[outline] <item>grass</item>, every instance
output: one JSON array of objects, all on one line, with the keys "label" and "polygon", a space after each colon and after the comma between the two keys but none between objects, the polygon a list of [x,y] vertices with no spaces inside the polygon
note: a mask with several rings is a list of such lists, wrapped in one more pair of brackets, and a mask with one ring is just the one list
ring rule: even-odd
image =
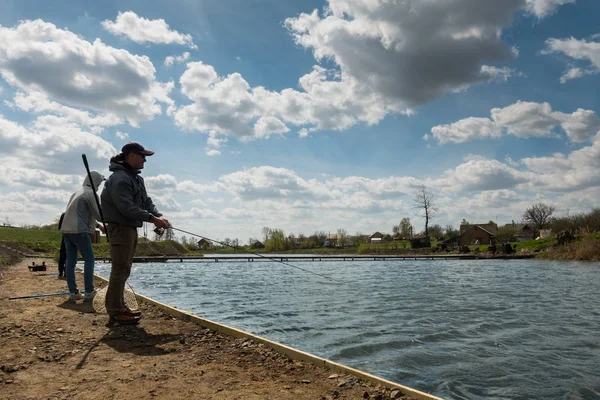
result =
[{"label": "grass", "polygon": [[[556,239],[552,238],[510,243],[517,246],[517,254],[528,253],[539,253],[538,257],[544,258],[568,260],[600,260],[600,233],[577,235],[574,243],[559,247],[555,247]],[[42,253],[49,257],[58,258],[62,235],[59,231],[4,227],[0,227],[0,242],[9,242],[16,243],[37,253]],[[341,248],[330,248],[298,249],[286,251],[280,253],[329,254],[382,254],[429,253],[435,249],[435,243],[432,243],[432,249],[412,249],[409,241],[400,241],[377,244],[361,244],[357,247]],[[179,243],[172,241],[146,242],[139,240],[135,256],[176,256],[180,255],[195,256],[200,256],[204,253],[230,254],[235,253],[265,253],[264,249],[258,249],[243,247],[244,251],[231,248],[217,249],[212,249],[205,251],[191,251]],[[96,257],[110,257],[110,250],[106,238],[102,236],[101,243],[93,244]],[[473,253],[477,248],[481,252],[487,251],[488,245],[472,246],[470,248]],[[0,254],[0,264],[9,262],[7,254]]]},{"label": "grass", "polygon": [[[16,243],[29,249],[37,253],[42,253],[51,258],[58,258],[62,237],[61,231],[40,230],[20,228],[0,227],[0,242],[9,242]],[[188,253],[184,246],[177,242],[171,241],[149,242],[139,241],[137,246],[135,256],[142,256],[183,255]],[[110,249],[105,237],[101,237],[101,243],[93,244],[94,252],[97,257],[110,257]]]}]

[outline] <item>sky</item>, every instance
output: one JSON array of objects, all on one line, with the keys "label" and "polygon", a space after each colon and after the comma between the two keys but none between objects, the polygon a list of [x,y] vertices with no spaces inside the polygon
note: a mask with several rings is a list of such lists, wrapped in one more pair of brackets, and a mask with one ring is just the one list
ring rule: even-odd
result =
[{"label": "sky", "polygon": [[65,208],[71,194],[80,186],[86,173],[80,156],[85,153],[92,168],[108,176],[108,161],[126,143],[133,140],[154,151],[142,172],[150,197],[174,227],[218,240],[262,238],[262,228],[282,229],[286,234],[310,235],[317,231],[371,234],[376,231],[390,233],[403,217],[409,217],[418,232],[425,227],[413,200],[417,188],[424,184],[433,195],[437,210],[431,223],[457,228],[463,218],[472,223],[520,221],[526,208],[540,202],[556,207],[555,216],[587,212],[598,205],[600,194],[600,98],[600,3],[596,0],[301,0],[252,0],[88,1],[7,0],[0,2],[0,220],[18,225],[51,224]]}]

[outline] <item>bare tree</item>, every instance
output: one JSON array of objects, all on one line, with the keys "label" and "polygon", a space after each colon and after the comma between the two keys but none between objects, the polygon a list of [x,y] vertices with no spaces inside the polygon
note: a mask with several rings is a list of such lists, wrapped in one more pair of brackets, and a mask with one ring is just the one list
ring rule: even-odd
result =
[{"label": "bare tree", "polygon": [[425,185],[420,185],[415,192],[413,199],[414,204],[415,208],[418,208],[422,210],[421,217],[425,219],[425,236],[429,239],[429,232],[428,230],[429,220],[433,218],[432,214],[437,211],[437,207],[435,205],[435,198],[433,194],[429,188]]},{"label": "bare tree", "polygon": [[346,230],[342,228],[339,228],[337,231],[337,240],[338,246],[343,247],[344,247],[344,244],[348,235]]},{"label": "bare tree", "polygon": [[264,242],[265,244],[268,239],[271,234],[271,228],[265,226],[265,227],[262,228],[262,233],[264,238]]},{"label": "bare tree", "polygon": [[542,229],[548,226],[551,220],[550,218],[554,211],[555,211],[555,207],[543,203],[539,203],[531,206],[532,207],[527,208],[523,215],[523,219],[527,222],[531,223],[534,227],[537,232]]},{"label": "bare tree", "polygon": [[11,226],[13,225],[13,221],[7,216],[6,215],[3,221],[3,225],[6,226]]}]

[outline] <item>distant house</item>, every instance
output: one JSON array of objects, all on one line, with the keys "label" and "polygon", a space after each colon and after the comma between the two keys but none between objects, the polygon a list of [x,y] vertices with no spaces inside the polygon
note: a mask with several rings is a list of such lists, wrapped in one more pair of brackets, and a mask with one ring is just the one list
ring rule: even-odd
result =
[{"label": "distant house", "polygon": [[197,242],[198,247],[202,250],[207,250],[211,248],[212,248],[212,243],[209,241],[203,238]]},{"label": "distant house", "polygon": [[375,244],[376,243],[381,243],[383,240],[384,235],[378,231],[369,236],[369,243]]},{"label": "distant house", "polygon": [[326,239],[323,244],[323,247],[350,247],[354,246],[354,242],[352,240],[348,239],[346,235],[331,234],[327,234],[329,235],[326,235]]},{"label": "distant house", "polygon": [[535,231],[532,226],[527,224],[514,223],[510,224],[503,225],[505,229],[512,229],[514,232],[512,240],[521,241],[532,240],[536,238]]},{"label": "distant house", "polygon": [[264,248],[265,246],[261,241],[257,240],[256,240],[252,242],[251,247],[256,249],[259,248]]},{"label": "distant house", "polygon": [[460,226],[459,235],[450,238],[442,242],[443,243],[449,246],[461,246],[474,244],[487,245],[493,244],[496,241],[497,227],[496,223],[489,223],[487,224],[464,224]]},{"label": "distant house", "polygon": [[429,238],[425,236],[417,236],[410,239],[409,239],[411,244],[411,248],[416,249],[423,248],[427,248],[431,247],[431,243]]},{"label": "distant house", "polygon": [[387,234],[385,234],[382,239],[385,242],[391,242],[393,239],[391,235]]},{"label": "distant house", "polygon": [[535,229],[529,225],[527,224],[517,224],[518,228],[515,229],[515,236],[517,240],[517,241],[521,241],[532,240],[536,238]]},{"label": "distant house", "polygon": [[392,241],[396,241],[405,240],[405,238],[400,234],[402,233],[398,232],[397,233],[393,235],[392,239],[394,240]]}]

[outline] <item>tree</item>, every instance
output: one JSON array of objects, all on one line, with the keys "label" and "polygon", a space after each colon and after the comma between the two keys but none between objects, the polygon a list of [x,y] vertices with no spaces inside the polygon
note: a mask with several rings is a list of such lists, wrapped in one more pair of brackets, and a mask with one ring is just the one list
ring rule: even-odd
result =
[{"label": "tree", "polygon": [[435,238],[436,239],[442,238],[443,236],[443,227],[438,224],[436,224],[429,227],[429,234]]},{"label": "tree", "polygon": [[464,218],[463,218],[460,223],[460,225],[468,225],[470,224],[469,221],[468,221]]},{"label": "tree", "polygon": [[267,251],[284,251],[289,249],[289,242],[286,237],[283,230],[276,229],[272,229],[270,232],[270,238],[266,241],[265,246]]},{"label": "tree", "polygon": [[267,240],[268,240],[271,233],[271,229],[270,228],[265,226],[265,227],[262,228],[262,232],[264,239],[265,244]]},{"label": "tree", "polygon": [[406,238],[411,238],[413,235],[413,227],[411,223],[410,218],[406,217],[401,219],[399,226],[399,231],[400,235]]},{"label": "tree", "polygon": [[337,242],[338,246],[343,247],[344,247],[344,244],[348,235],[346,230],[342,228],[341,228],[337,230]]},{"label": "tree", "polygon": [[555,207],[543,203],[539,203],[533,205],[525,210],[523,215],[523,219],[527,222],[532,224],[537,232],[542,229],[543,229],[549,225],[551,221],[551,216],[555,210]]},{"label": "tree", "polygon": [[452,225],[446,225],[446,226],[444,229],[444,238],[447,239],[454,237],[459,235],[459,231],[454,229]]},{"label": "tree", "polygon": [[327,235],[325,231],[315,231],[315,232],[312,237],[314,237],[314,239],[317,244],[317,246],[321,247],[327,238]]},{"label": "tree", "polygon": [[420,185],[415,192],[413,199],[414,204],[415,208],[418,208],[422,210],[421,217],[425,219],[425,236],[429,239],[429,229],[428,231],[429,220],[433,218],[432,214],[437,211],[437,207],[435,205],[435,198],[433,194],[429,188],[425,185]]},{"label": "tree", "polygon": [[7,216],[6,215],[3,221],[3,225],[6,226],[11,226],[13,225],[13,221]]}]

